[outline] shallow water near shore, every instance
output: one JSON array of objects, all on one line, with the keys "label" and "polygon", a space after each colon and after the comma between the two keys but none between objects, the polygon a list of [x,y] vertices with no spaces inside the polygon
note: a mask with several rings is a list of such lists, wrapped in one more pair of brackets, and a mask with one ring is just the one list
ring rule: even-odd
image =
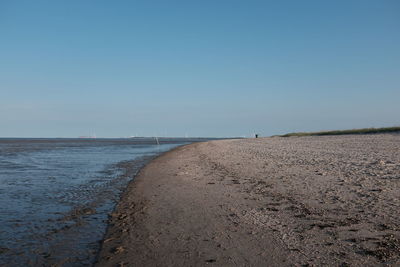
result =
[{"label": "shallow water near shore", "polygon": [[160,146],[152,139],[130,139],[0,139],[0,266],[35,266],[40,265],[85,266],[93,264],[107,226],[108,215],[113,209],[121,193],[128,183],[141,167],[157,155],[180,145],[197,141],[193,139],[160,139]]}]

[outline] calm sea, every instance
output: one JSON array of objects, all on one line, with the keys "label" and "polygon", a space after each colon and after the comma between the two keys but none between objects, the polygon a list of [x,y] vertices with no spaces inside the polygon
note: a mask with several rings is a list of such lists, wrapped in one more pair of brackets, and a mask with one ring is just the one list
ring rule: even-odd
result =
[{"label": "calm sea", "polygon": [[153,139],[0,139],[0,266],[48,266],[52,265],[73,266],[87,266],[93,263],[100,247],[100,243],[106,230],[108,217],[119,198],[122,191],[142,166],[157,155],[180,145],[202,140],[190,139],[160,139],[160,145]]}]

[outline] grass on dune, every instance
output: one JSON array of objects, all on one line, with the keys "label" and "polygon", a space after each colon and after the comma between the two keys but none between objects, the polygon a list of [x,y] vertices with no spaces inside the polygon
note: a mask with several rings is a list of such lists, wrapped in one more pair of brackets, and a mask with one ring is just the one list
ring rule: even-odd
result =
[{"label": "grass on dune", "polygon": [[361,129],[339,130],[328,131],[314,132],[304,132],[290,133],[282,135],[279,136],[282,137],[287,137],[298,136],[296,137],[305,136],[315,136],[336,135],[340,135],[361,134],[370,134],[383,133],[387,133],[400,132],[400,127],[387,127],[383,128],[365,128]]}]

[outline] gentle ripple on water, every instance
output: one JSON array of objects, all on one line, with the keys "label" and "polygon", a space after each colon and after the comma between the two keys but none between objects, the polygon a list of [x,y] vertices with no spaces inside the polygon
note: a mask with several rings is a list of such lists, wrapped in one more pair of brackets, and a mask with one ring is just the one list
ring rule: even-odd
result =
[{"label": "gentle ripple on water", "polygon": [[198,140],[179,139],[164,140],[160,146],[155,145],[153,140],[118,139],[114,140],[70,140],[58,139],[38,140],[0,139],[0,266],[34,266],[39,265],[86,266],[92,264],[99,249],[99,242],[105,233],[108,216],[118,200],[121,192],[130,180],[144,164],[156,155],[179,145]]}]

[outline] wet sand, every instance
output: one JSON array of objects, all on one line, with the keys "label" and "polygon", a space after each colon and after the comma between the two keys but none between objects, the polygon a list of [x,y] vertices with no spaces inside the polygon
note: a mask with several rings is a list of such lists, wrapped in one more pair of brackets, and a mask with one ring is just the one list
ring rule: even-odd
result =
[{"label": "wet sand", "polygon": [[380,135],[330,136],[323,137],[271,138],[214,141],[183,146],[159,157],[142,169],[139,175],[128,187],[110,220],[110,225],[102,246],[97,265],[102,266],[285,266],[301,265],[315,266],[399,266],[400,259],[400,135],[396,134]]}]

